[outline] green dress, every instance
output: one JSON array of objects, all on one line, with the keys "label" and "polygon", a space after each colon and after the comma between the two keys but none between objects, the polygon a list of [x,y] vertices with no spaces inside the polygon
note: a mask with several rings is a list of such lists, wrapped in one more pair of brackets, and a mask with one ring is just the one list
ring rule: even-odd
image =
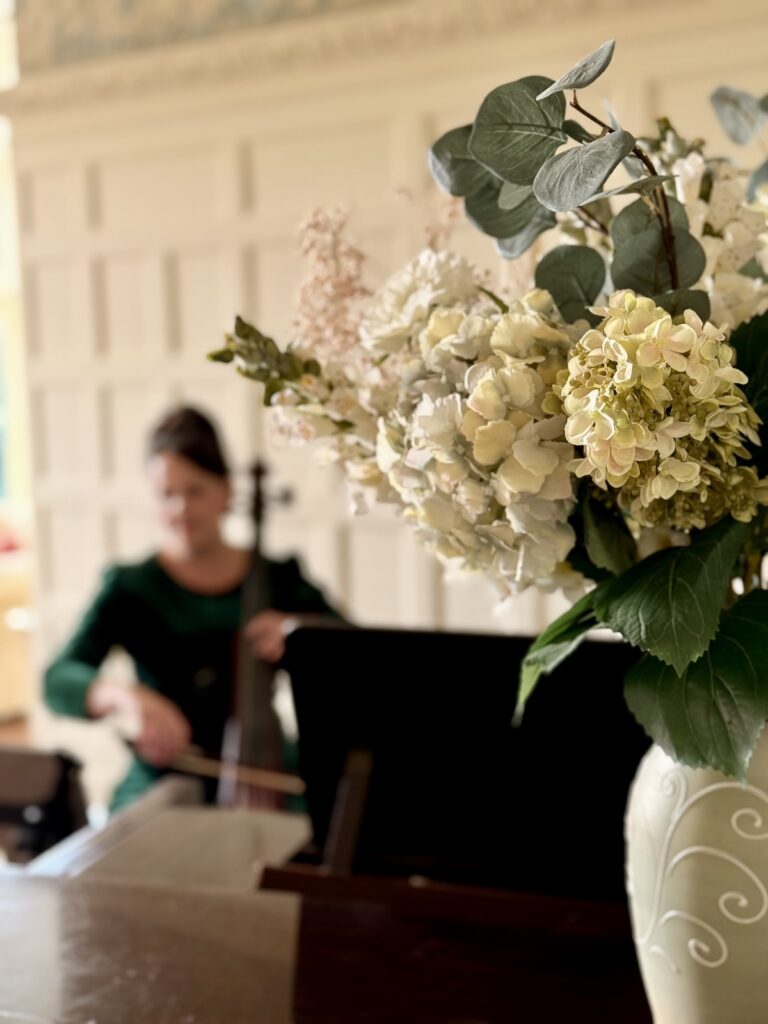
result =
[{"label": "green dress", "polygon": [[[138,564],[113,566],[104,573],[102,585],[77,630],[45,672],[45,701],[54,712],[86,718],[86,693],[111,649],[119,646],[134,660],[138,679],[171,699],[184,713],[192,726],[192,742],[214,757],[220,755],[223,729],[232,705],[235,656],[240,618],[241,586],[213,595],[192,592],[170,578],[154,555]],[[336,615],[319,590],[305,580],[295,559],[266,562],[271,607],[284,612]],[[113,796],[113,810],[126,805],[150,787],[161,773],[135,755],[129,771]]]}]

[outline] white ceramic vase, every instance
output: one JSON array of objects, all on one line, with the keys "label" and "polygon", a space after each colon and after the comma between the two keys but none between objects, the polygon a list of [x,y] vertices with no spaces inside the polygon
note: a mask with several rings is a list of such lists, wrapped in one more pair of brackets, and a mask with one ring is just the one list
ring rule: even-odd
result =
[{"label": "white ceramic vase", "polygon": [[630,794],[626,823],[627,853],[627,884],[638,957],[655,1024],[766,1024],[768,1020],[768,733],[765,729],[751,760],[747,786],[708,769],[692,769],[679,765],[655,745],[641,762]]}]

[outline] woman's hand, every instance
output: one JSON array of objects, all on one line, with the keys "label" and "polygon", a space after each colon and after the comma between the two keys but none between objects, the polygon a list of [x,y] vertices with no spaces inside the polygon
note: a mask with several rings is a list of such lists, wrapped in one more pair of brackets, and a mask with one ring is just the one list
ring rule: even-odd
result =
[{"label": "woman's hand", "polygon": [[285,638],[287,634],[297,621],[296,617],[274,610],[267,610],[262,612],[249,621],[245,628],[245,635],[251,651],[254,656],[270,663],[276,663],[282,658],[285,651]]},{"label": "woman's hand", "polygon": [[98,718],[114,712],[125,721],[125,729],[139,756],[151,765],[159,768],[166,767],[189,745],[191,738],[191,728],[187,719],[173,702],[154,690],[141,684],[124,685],[107,680],[94,682],[88,693],[87,708],[91,715]]}]

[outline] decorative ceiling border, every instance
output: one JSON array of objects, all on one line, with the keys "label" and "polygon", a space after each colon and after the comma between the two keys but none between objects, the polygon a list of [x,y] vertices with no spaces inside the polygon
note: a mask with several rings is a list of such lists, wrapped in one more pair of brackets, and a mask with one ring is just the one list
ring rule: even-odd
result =
[{"label": "decorative ceiling border", "polygon": [[[251,80],[285,75],[292,70],[336,65],[343,61],[361,60],[393,52],[405,55],[437,46],[522,28],[616,15],[618,10],[637,11],[637,0],[390,0],[377,5],[352,8],[309,19],[215,36],[207,39],[88,61],[23,76],[18,86],[0,98],[0,112],[15,117],[176,89],[195,89],[224,81]],[[644,0],[644,8],[665,6],[668,0]],[[675,0],[693,8],[698,0]]]}]

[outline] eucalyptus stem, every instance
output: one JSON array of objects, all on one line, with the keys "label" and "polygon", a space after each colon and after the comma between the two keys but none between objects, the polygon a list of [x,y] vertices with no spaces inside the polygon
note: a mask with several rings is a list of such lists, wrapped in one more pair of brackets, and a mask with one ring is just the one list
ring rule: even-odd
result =
[{"label": "eucalyptus stem", "polygon": [[[654,190],[658,205],[653,206],[659,221],[672,288],[675,291],[679,286],[679,280],[674,233],[672,226],[668,199],[662,184]],[[582,107],[578,100],[575,90],[569,103],[574,109],[603,129],[604,133],[617,131],[616,129]],[[633,155],[642,162],[650,176],[656,176],[658,172],[652,160],[640,147],[635,146],[632,151]]]}]

